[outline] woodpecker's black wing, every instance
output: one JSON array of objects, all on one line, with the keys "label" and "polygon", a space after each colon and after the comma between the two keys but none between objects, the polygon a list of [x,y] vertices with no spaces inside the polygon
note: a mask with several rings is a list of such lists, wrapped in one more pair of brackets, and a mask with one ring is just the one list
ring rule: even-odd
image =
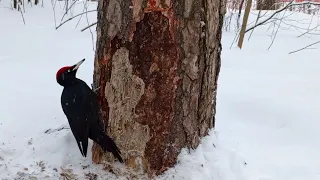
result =
[{"label": "woodpecker's black wing", "polygon": [[[86,84],[87,87],[86,90],[90,95],[90,99],[89,106],[91,115],[90,113],[91,120],[91,124],[93,124],[97,125],[102,128],[103,126],[102,122],[101,122],[99,114],[100,106],[98,102],[98,97],[96,93]],[[84,81],[83,83],[85,83]]]},{"label": "woodpecker's black wing", "polygon": [[62,108],[67,118],[72,132],[77,142],[80,152],[85,158],[87,154],[88,140],[90,125],[88,114],[93,114],[90,109],[90,104],[91,94],[87,90],[86,84],[79,83],[72,86],[65,87],[62,93],[61,102]]},{"label": "woodpecker's black wing", "polygon": [[88,137],[94,141],[99,144],[104,151],[108,151],[112,153],[120,162],[123,162],[120,151],[113,140],[103,132],[99,115],[99,107],[98,100],[97,96],[84,81],[79,80],[73,86],[65,87],[61,99],[62,107],[67,117],[72,131],[75,137],[80,150],[84,157],[86,156],[88,143]]}]

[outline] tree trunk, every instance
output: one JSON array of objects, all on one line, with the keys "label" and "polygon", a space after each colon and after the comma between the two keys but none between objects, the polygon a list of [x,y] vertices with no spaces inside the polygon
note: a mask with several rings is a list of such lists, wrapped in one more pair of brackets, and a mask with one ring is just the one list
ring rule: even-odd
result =
[{"label": "tree trunk", "polygon": [[[183,147],[196,148],[199,144],[200,138],[208,134],[209,129],[214,127],[217,81],[220,67],[221,39],[221,32],[226,5],[224,0],[137,0],[133,1],[121,0],[98,0],[97,46],[95,58],[94,85],[101,88],[98,93],[101,106],[101,116],[107,132],[113,138],[120,149],[128,167],[151,174],[160,174],[176,163],[177,157]],[[100,163],[113,160],[112,154],[102,154],[99,147],[95,144],[93,148],[93,162]]]},{"label": "tree trunk", "polygon": [[275,10],[275,8],[276,0],[257,0],[257,10]]},{"label": "tree trunk", "polygon": [[17,9],[17,2],[18,4],[17,0],[13,0],[13,5],[14,9]]},{"label": "tree trunk", "polygon": [[239,36],[238,47],[241,49],[242,48],[245,32],[247,25],[247,23],[251,7],[252,3],[252,0],[247,0],[247,2],[243,18],[242,26],[240,32]]}]

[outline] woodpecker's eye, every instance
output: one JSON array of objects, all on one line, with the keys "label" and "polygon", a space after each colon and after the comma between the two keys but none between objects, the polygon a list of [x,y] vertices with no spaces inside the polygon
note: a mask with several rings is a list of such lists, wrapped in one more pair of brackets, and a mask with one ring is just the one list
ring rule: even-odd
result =
[{"label": "woodpecker's eye", "polygon": [[70,69],[66,72],[71,72],[71,69]]}]

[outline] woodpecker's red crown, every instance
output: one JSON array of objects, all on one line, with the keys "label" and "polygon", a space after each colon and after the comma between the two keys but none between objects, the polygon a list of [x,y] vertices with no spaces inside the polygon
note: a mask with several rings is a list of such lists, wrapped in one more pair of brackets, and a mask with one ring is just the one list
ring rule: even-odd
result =
[{"label": "woodpecker's red crown", "polygon": [[57,71],[56,75],[56,79],[58,79],[61,74],[67,71],[73,67],[71,66],[66,66],[61,68]]},{"label": "woodpecker's red crown", "polygon": [[69,72],[76,71],[77,71],[80,66],[85,60],[86,59],[83,59],[76,64],[72,66],[67,66],[60,68],[56,74],[56,78],[58,81],[59,76],[67,71]]}]

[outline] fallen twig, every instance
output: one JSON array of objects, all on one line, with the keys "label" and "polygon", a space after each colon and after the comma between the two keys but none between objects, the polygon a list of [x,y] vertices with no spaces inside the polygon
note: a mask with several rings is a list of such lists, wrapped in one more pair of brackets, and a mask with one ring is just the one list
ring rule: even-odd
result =
[{"label": "fallen twig", "polygon": [[320,43],[320,41],[316,41],[318,42],[313,43],[302,48],[288,53],[291,54],[292,54],[303,50],[308,48],[309,47],[310,47],[319,43]]},{"label": "fallen twig", "polygon": [[43,133],[49,134],[59,131],[66,129],[70,129],[70,128],[66,126],[62,126],[62,127],[54,129],[48,129]]}]

